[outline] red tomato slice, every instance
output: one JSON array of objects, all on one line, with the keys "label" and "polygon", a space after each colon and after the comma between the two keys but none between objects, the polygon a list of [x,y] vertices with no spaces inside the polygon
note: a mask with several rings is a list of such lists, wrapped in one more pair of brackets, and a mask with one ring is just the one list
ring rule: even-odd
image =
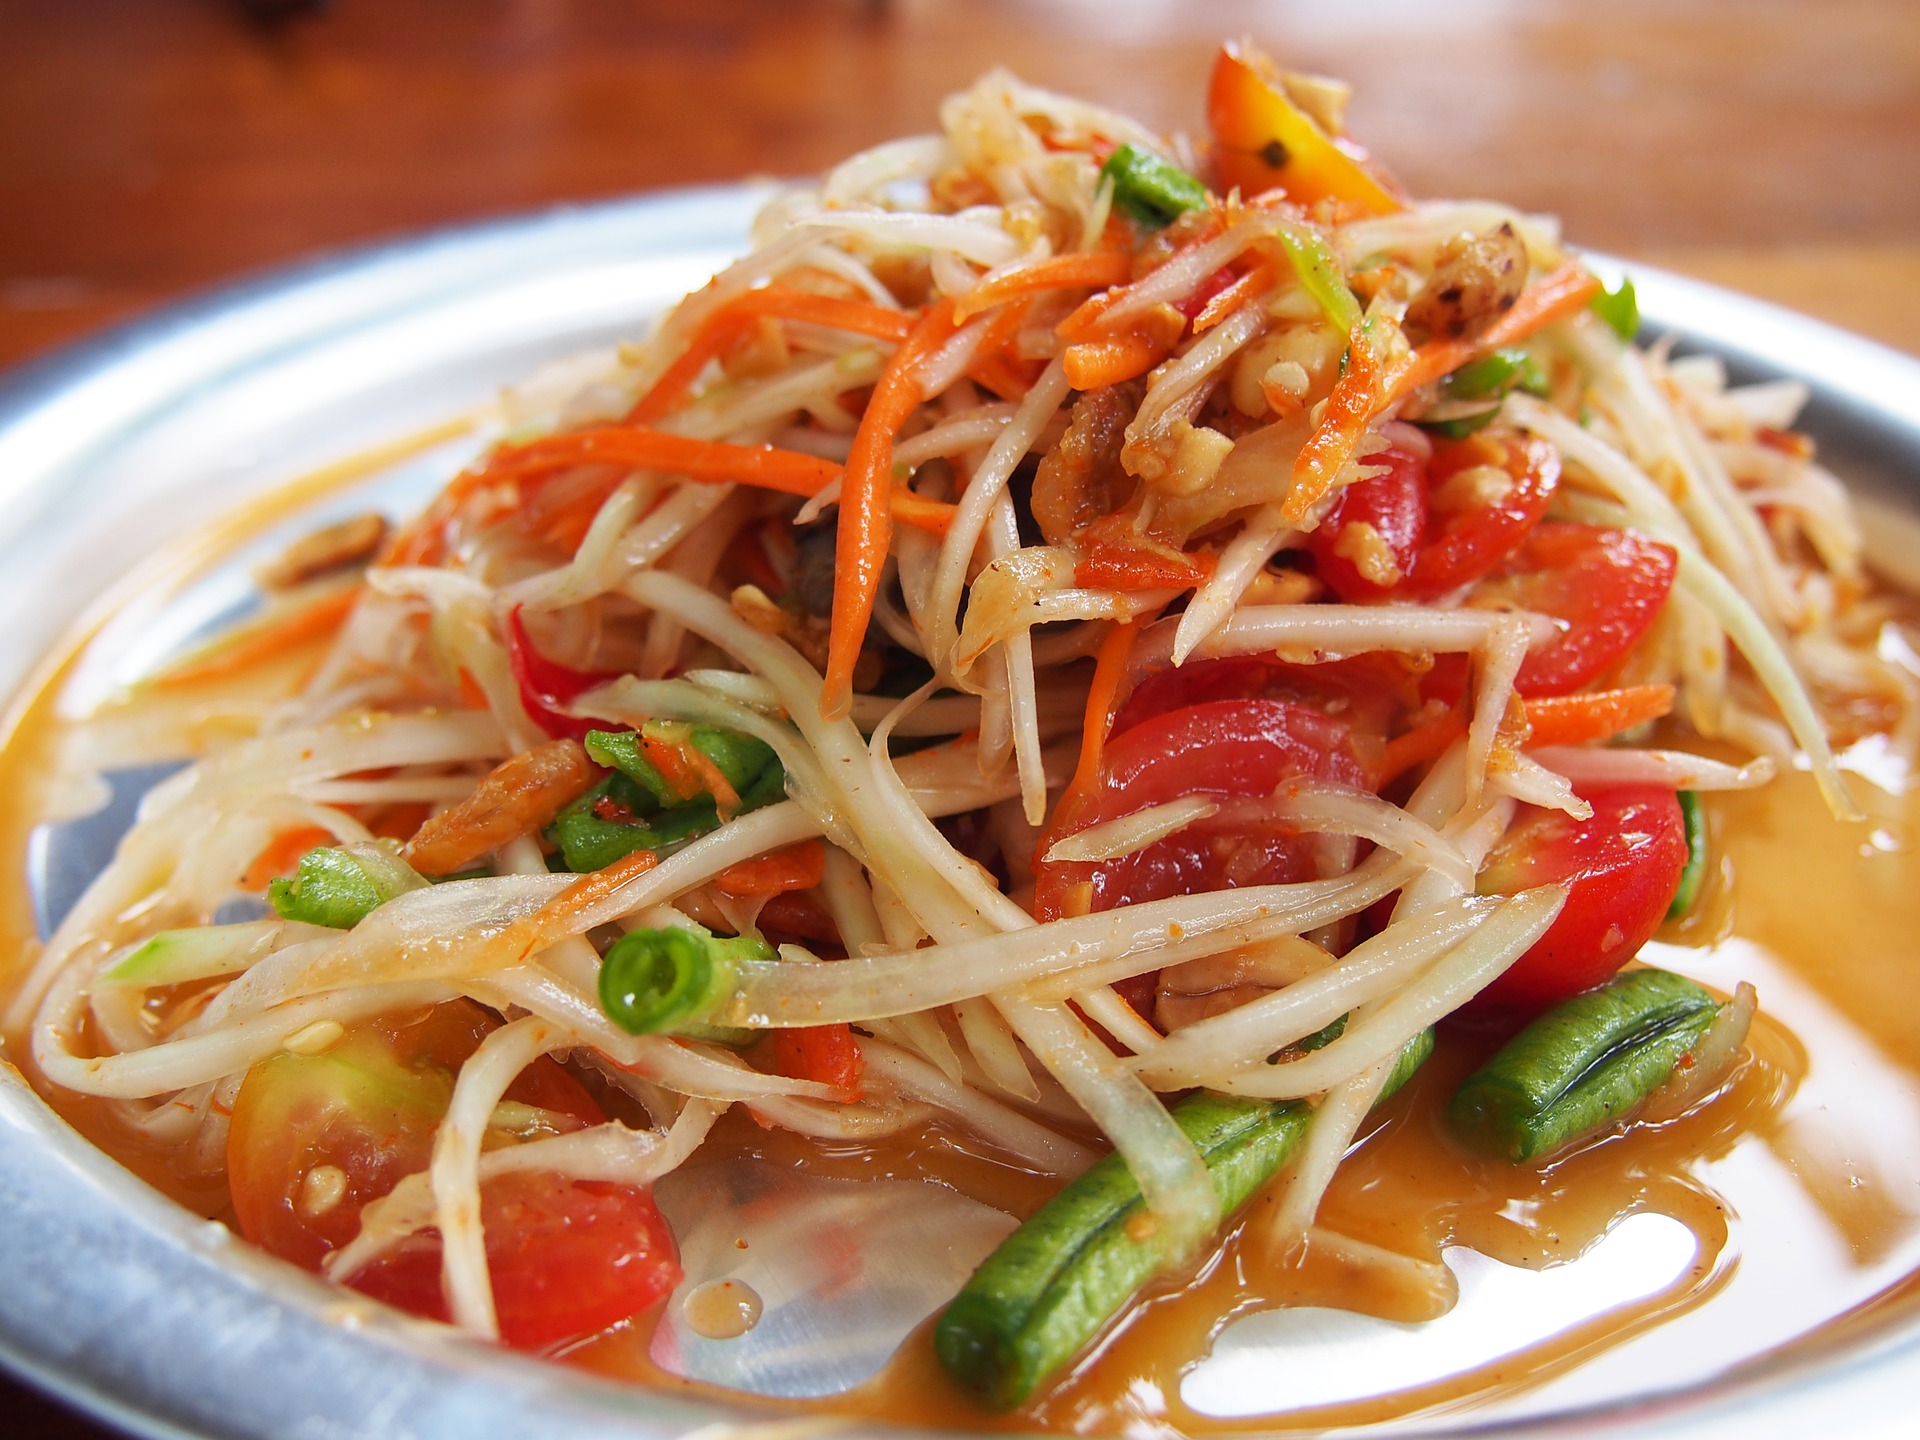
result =
[{"label": "red tomato slice", "polygon": [[1512,894],[1544,884],[1571,882],[1565,908],[1540,940],[1476,999],[1479,1007],[1535,1011],[1602,983],[1629,961],[1658,928],[1675,895],[1688,854],[1682,813],[1673,791],[1657,787],[1617,786],[1579,790],[1595,811],[1589,819],[1579,821],[1561,812],[1528,809],[1493,850],[1476,886],[1480,894]]},{"label": "red tomato slice", "polygon": [[[1387,473],[1347,486],[1317,528],[1307,538],[1320,577],[1340,599],[1356,604],[1387,598],[1414,569],[1428,521],[1426,464],[1418,457],[1396,447],[1367,458],[1366,465],[1387,467]],[[1391,577],[1383,582],[1365,576],[1354,559],[1365,547],[1376,549],[1380,561],[1390,568]],[[1369,525],[1377,541],[1347,535],[1349,525]]]},{"label": "red tomato slice", "polygon": [[[1315,708],[1280,699],[1227,699],[1191,705],[1146,719],[1112,738],[1105,749],[1102,789],[1074,820],[1073,832],[1185,795],[1266,796],[1290,776],[1311,775],[1360,788],[1366,784],[1366,771],[1354,753],[1349,726]],[[1035,912],[1043,919],[1210,889],[1297,881],[1314,877],[1313,840],[1275,826],[1229,832],[1197,824],[1126,856],[1102,862],[1041,862],[1036,878]]]},{"label": "red tomato slice", "polygon": [[[1516,677],[1516,690],[1525,697],[1569,694],[1599,678],[1629,653],[1658,617],[1669,596],[1677,568],[1677,555],[1670,547],[1634,533],[1559,522],[1543,522],[1499,572],[1475,590],[1471,604],[1544,613],[1563,622],[1561,634],[1528,655]],[[1463,656],[1442,656],[1422,687],[1427,695],[1453,703],[1465,689],[1468,668]]]},{"label": "red tomato slice", "polygon": [[[1431,600],[1447,594],[1490,572],[1523,541],[1544,513],[1561,471],[1558,450],[1547,442],[1529,437],[1482,434],[1458,442],[1438,441],[1429,470],[1429,515],[1426,538],[1408,576],[1393,593],[1405,599]],[[1506,473],[1504,482],[1488,473],[1490,484],[1484,497],[1454,495],[1465,482],[1449,487],[1463,473],[1482,466]]]},{"label": "red tomato slice", "polygon": [[1335,716],[1348,727],[1355,746],[1364,749],[1383,741],[1402,712],[1419,707],[1422,699],[1414,672],[1401,657],[1382,651],[1307,666],[1258,655],[1189,662],[1152,673],[1137,684],[1115,716],[1109,735],[1116,736],[1147,720],[1187,706],[1220,700],[1253,698],[1290,700]]},{"label": "red tomato slice", "polygon": [[[481,1196],[487,1255],[503,1342],[517,1349],[539,1349],[570,1337],[601,1330],[647,1308],[670,1292],[681,1276],[670,1231],[647,1193],[630,1187],[571,1181],[551,1173],[528,1173],[499,1176],[482,1185]],[[445,1321],[450,1319],[441,1281],[441,1249],[437,1232],[415,1234],[351,1280],[354,1289],[414,1314]]]},{"label": "red tomato slice", "polygon": [[1495,579],[1476,594],[1510,602],[1514,607],[1549,614],[1568,623],[1563,634],[1528,655],[1515,681],[1522,696],[1568,694],[1602,675],[1627,654],[1657,619],[1669,596],[1678,564],[1675,550],[1639,534],[1575,524],[1541,523]]},{"label": "red tomato slice", "polygon": [[826,1084],[838,1090],[850,1101],[859,1099],[865,1064],[864,1057],[849,1025],[840,1023],[811,1027],[784,1028],[773,1031],[770,1042],[771,1067],[776,1074]]},{"label": "red tomato slice", "polygon": [[[229,1181],[238,1227],[249,1241],[310,1270],[359,1232],[362,1207],[429,1163],[435,1133],[452,1095],[455,1073],[497,1022],[477,1005],[459,1001],[352,1027],[336,1045],[319,1055],[279,1054],[252,1067],[236,1098],[228,1142]],[[584,1185],[552,1175],[503,1176],[482,1186],[488,1252],[502,1332],[508,1343],[534,1345],[595,1330],[642,1309],[677,1282],[679,1271],[672,1243],[646,1191]],[[425,1232],[354,1277],[353,1286],[423,1315],[441,1319],[438,1233]],[[605,1115],[586,1091],[551,1059],[541,1059],[518,1076],[506,1099],[545,1112],[554,1131],[601,1123]],[[520,1257],[541,1227],[566,1229],[573,1238],[549,1259]],[[549,1290],[571,1286],[583,1303],[564,1317],[554,1318]],[[409,1282],[410,1267],[420,1267],[431,1283]],[[634,1303],[609,1315],[613,1295]]]}]

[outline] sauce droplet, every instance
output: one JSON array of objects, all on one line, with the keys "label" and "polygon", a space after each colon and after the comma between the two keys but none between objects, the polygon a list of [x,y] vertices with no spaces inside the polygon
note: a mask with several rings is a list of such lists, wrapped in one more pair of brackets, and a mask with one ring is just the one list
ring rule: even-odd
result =
[{"label": "sauce droplet", "polygon": [[706,1281],[693,1288],[683,1300],[683,1315],[689,1327],[703,1338],[718,1340],[737,1338],[752,1329],[761,1318],[763,1303],[756,1291],[744,1282],[732,1279]]}]

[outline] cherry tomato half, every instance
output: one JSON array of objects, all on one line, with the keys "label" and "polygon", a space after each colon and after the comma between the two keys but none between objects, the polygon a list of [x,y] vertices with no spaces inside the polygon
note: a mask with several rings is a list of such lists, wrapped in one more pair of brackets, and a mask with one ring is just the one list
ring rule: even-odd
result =
[{"label": "cherry tomato half", "polygon": [[[1268,795],[1290,776],[1309,775],[1360,788],[1367,774],[1354,752],[1348,725],[1314,708],[1280,699],[1225,699],[1190,705],[1145,719],[1108,740],[1099,793],[1071,822],[1070,833],[1184,796],[1256,797]],[[1045,919],[1215,888],[1293,882],[1314,877],[1313,841],[1276,825],[1232,831],[1202,824],[1191,826],[1128,855],[1101,862],[1041,862],[1036,877],[1036,914]]]},{"label": "cherry tomato half", "polygon": [[1568,882],[1571,889],[1565,907],[1542,938],[1477,998],[1478,1007],[1535,1011],[1602,983],[1630,960],[1659,927],[1677,890],[1688,853],[1682,810],[1672,790],[1643,786],[1609,786],[1578,791],[1594,807],[1592,817],[1581,821],[1558,811],[1528,809],[1492,851],[1477,883],[1480,894],[1512,894],[1541,885]]},{"label": "cherry tomato half", "polygon": [[1538,526],[1497,577],[1487,582],[1476,595],[1510,602],[1513,607],[1548,614],[1567,622],[1565,632],[1529,654],[1516,678],[1516,687],[1523,696],[1568,694],[1594,680],[1625,656],[1654,623],[1668,599],[1677,569],[1677,555],[1672,548],[1636,533],[1549,521]]},{"label": "cherry tomato half", "polygon": [[[1306,537],[1320,577],[1339,598],[1352,604],[1385,599],[1413,571],[1427,527],[1427,465],[1421,458],[1396,447],[1368,457],[1366,465],[1385,468],[1386,472],[1344,488],[1318,527]],[[1377,578],[1368,578],[1359,565],[1372,550]],[[1349,535],[1348,526],[1370,526],[1373,535]]]},{"label": "cherry tomato half", "polygon": [[[1672,548],[1634,533],[1559,522],[1543,522],[1504,566],[1476,589],[1470,603],[1542,613],[1563,622],[1560,634],[1528,654],[1514,681],[1519,694],[1529,697],[1572,693],[1601,676],[1632,650],[1658,617],[1669,596],[1678,562]],[[1466,688],[1468,667],[1464,656],[1440,656],[1422,687],[1426,695],[1453,704]]]},{"label": "cherry tomato half", "polygon": [[[250,1069],[236,1098],[228,1142],[229,1181],[238,1226],[247,1240],[310,1270],[358,1234],[362,1207],[430,1163],[434,1134],[451,1100],[456,1072],[497,1022],[477,1005],[459,1001],[354,1026],[332,1047],[317,1055],[277,1054]],[[679,1268],[670,1237],[645,1191],[582,1184],[547,1173],[497,1177],[481,1187],[487,1249],[503,1338],[513,1345],[536,1346],[602,1328],[647,1306],[677,1283]],[[606,1118],[591,1096],[552,1060],[542,1058],[519,1076],[505,1098],[524,1108],[519,1129],[494,1128],[488,1143],[508,1143],[597,1124]],[[356,1288],[429,1318],[444,1318],[437,1232],[425,1231],[364,1269],[349,1282]],[[562,1293],[576,1298],[562,1306],[553,1296]]]},{"label": "cherry tomato half", "polygon": [[1559,478],[1560,464],[1557,448],[1537,438],[1483,432],[1458,442],[1436,441],[1429,474],[1427,533],[1412,569],[1393,593],[1404,599],[1436,600],[1490,572],[1521,543],[1542,517]]}]

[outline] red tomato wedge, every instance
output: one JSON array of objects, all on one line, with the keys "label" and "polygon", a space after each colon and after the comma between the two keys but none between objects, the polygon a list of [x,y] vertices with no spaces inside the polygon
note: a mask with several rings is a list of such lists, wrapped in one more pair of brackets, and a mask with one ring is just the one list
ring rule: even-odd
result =
[{"label": "red tomato wedge", "polygon": [[1489,573],[1519,546],[1543,515],[1561,472],[1558,451],[1549,443],[1533,438],[1482,433],[1457,442],[1438,441],[1428,473],[1428,518],[1425,538],[1411,571],[1393,593],[1402,599],[1428,600],[1439,598]]},{"label": "red tomato wedge", "polygon": [[[681,1275],[669,1229],[647,1193],[630,1187],[572,1181],[552,1173],[528,1173],[499,1176],[482,1186],[482,1221],[502,1340],[515,1349],[533,1350],[605,1328],[638,1312],[668,1294]],[[444,1321],[450,1318],[441,1283],[441,1246],[436,1232],[416,1234],[351,1279],[353,1288],[410,1313]]]},{"label": "red tomato wedge", "polygon": [[1487,596],[1566,621],[1564,633],[1529,654],[1515,681],[1522,696],[1563,695],[1598,678],[1626,655],[1659,617],[1671,591],[1679,559],[1673,549],[1637,533],[1549,521],[1538,526],[1496,579],[1485,584],[1475,597]]},{"label": "red tomato wedge", "polygon": [[1476,886],[1480,894],[1512,894],[1544,884],[1571,882],[1567,904],[1544,936],[1476,999],[1476,1007],[1536,1011],[1603,982],[1630,960],[1661,924],[1677,890],[1688,853],[1682,811],[1672,790],[1643,786],[1580,788],[1595,813],[1583,821],[1560,812],[1528,809],[1493,850]]},{"label": "red tomato wedge", "polygon": [[[1569,694],[1601,677],[1628,654],[1658,618],[1671,592],[1678,559],[1672,548],[1635,533],[1560,522],[1539,524],[1519,551],[1473,593],[1472,604],[1542,613],[1563,622],[1560,633],[1528,655],[1516,677],[1516,690],[1527,698]],[[1465,689],[1467,667],[1463,656],[1442,656],[1422,687],[1427,695],[1452,703]]]},{"label": "red tomato wedge", "polygon": [[[1106,746],[1100,791],[1074,820],[1075,831],[1184,796],[1256,797],[1268,795],[1290,776],[1309,775],[1361,788],[1367,773],[1355,754],[1348,725],[1312,707],[1284,699],[1215,699],[1154,715],[1113,736]],[[1035,911],[1042,920],[1210,889],[1314,879],[1313,841],[1276,825],[1229,831],[1202,823],[1169,836],[1128,855],[1101,862],[1040,862],[1036,878]]]},{"label": "red tomato wedge", "polygon": [[[1426,464],[1418,457],[1396,447],[1366,458],[1367,466],[1385,466],[1388,472],[1345,487],[1319,526],[1307,538],[1320,577],[1339,598],[1354,604],[1384,599],[1414,570],[1428,522]],[[1371,536],[1364,530],[1348,532],[1353,525],[1369,527]],[[1372,574],[1363,573],[1363,563]]]},{"label": "red tomato wedge", "polygon": [[814,1081],[834,1087],[850,1102],[860,1097],[865,1065],[864,1057],[849,1025],[841,1023],[819,1026],[778,1029],[772,1032],[770,1043],[772,1068],[775,1073],[792,1078]]},{"label": "red tomato wedge", "polygon": [[[498,1022],[471,1002],[458,1001],[354,1026],[333,1047],[315,1056],[280,1053],[252,1067],[236,1098],[228,1142],[229,1179],[238,1227],[249,1241],[310,1270],[359,1233],[361,1208],[430,1162],[435,1132],[451,1099],[456,1071]],[[502,1336],[509,1344],[531,1348],[601,1329],[639,1311],[669,1291],[680,1275],[673,1243],[647,1192],[532,1173],[496,1178],[482,1186],[483,1221]],[[353,1277],[353,1287],[428,1318],[445,1318],[437,1231],[418,1234]],[[505,1098],[528,1109],[529,1135],[583,1128],[606,1118],[591,1096],[552,1060],[542,1058],[519,1076]],[[512,1143],[523,1135],[495,1130],[491,1138]]]}]

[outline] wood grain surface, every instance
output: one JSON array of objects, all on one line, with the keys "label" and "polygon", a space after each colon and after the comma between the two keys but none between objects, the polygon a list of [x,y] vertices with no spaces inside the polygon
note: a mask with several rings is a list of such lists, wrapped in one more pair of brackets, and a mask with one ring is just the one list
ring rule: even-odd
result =
[{"label": "wood grain surface", "polygon": [[[0,368],[208,286],[327,251],[468,219],[679,184],[810,172],[858,148],[933,125],[939,97],[993,65],[1127,109],[1162,129],[1196,129],[1206,69],[1220,36],[1249,32],[1294,67],[1344,76],[1357,86],[1350,124],[1417,194],[1489,194],[1562,215],[1570,238],[1762,295],[1920,354],[1920,7],[1907,0],[1318,0],[1199,4],[1150,0],[338,0],[268,23],[229,0],[0,0]],[[107,1434],[0,1380],[0,1435],[71,1437]]]}]

